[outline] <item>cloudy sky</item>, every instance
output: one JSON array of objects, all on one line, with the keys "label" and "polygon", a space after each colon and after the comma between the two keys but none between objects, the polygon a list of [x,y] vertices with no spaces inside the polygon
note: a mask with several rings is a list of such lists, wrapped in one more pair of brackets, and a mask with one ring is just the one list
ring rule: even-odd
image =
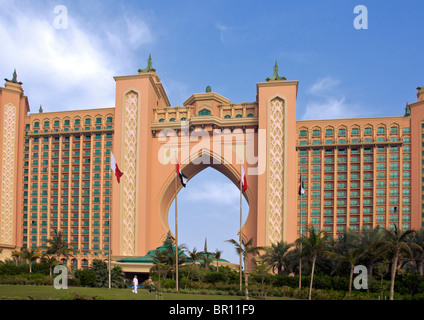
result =
[{"label": "cloudy sky", "polygon": [[[15,67],[34,113],[42,105],[45,112],[108,107],[114,107],[115,84],[112,76],[135,74],[139,68],[145,68],[149,54],[173,106],[179,106],[194,93],[203,92],[208,84],[216,92],[236,103],[256,101],[256,84],[273,75],[274,62],[278,61],[280,74],[290,80],[299,80],[299,91],[297,105],[297,120],[312,119],[403,115],[405,103],[416,101],[416,87],[424,85],[423,2],[410,0],[402,1],[314,0],[294,1],[217,0],[213,1],[134,1],[68,0],[56,1],[0,0],[0,78],[11,78]],[[194,196],[181,195],[181,205],[187,217],[182,216],[180,238],[191,248],[203,249],[205,236],[210,250],[220,249],[224,251],[224,258],[237,262],[232,247],[224,242],[229,237],[235,238],[238,225],[238,190],[224,177],[212,169],[208,169],[190,180],[191,190],[187,189],[183,191]],[[357,30],[354,26],[354,21],[360,13],[353,13],[356,5],[366,5],[368,16],[368,29]],[[208,231],[196,233],[187,230],[202,229],[207,224]],[[57,9],[66,8],[67,20],[62,19],[64,12]],[[228,236],[222,225],[231,226]]]}]

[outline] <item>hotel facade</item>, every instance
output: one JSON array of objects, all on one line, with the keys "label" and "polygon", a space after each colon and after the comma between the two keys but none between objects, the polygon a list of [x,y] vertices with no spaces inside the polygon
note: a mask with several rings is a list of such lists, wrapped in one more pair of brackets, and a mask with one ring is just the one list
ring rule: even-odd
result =
[{"label": "hotel facade", "polygon": [[[297,81],[289,81],[279,76],[277,65],[272,77],[257,83],[257,101],[246,103],[234,103],[207,88],[205,92],[194,94],[181,106],[172,107],[161,82],[149,58],[147,67],[134,75],[116,77],[116,100],[114,108],[52,112],[30,112],[29,100],[24,94],[22,83],[18,82],[16,73],[0,90],[0,260],[10,258],[13,251],[41,246],[57,232],[61,231],[69,245],[80,253],[64,262],[73,267],[87,267],[93,259],[107,260],[110,248],[115,261],[127,257],[139,257],[160,246],[169,229],[168,212],[175,195],[175,164],[161,164],[158,156],[173,135],[179,139],[174,150],[181,151],[185,136],[198,132],[240,134],[253,133],[256,155],[261,148],[258,132],[265,129],[266,171],[257,175],[249,175],[247,164],[248,190],[244,195],[249,204],[249,214],[243,229],[243,236],[254,238],[256,245],[267,245],[280,240],[292,242],[310,226],[336,236],[342,231],[381,228],[420,229],[424,222],[424,87],[418,89],[416,102],[399,107],[399,117],[391,117],[296,121]],[[180,159],[184,173],[189,179],[209,165],[225,175],[238,186],[240,170],[237,164],[202,163]],[[110,173],[110,157],[111,151],[124,174],[119,184]],[[300,177],[307,191],[300,200],[298,191]],[[215,152],[194,151],[215,159]],[[181,129],[181,122],[187,123],[186,131]],[[188,139],[187,146],[195,145]]]}]

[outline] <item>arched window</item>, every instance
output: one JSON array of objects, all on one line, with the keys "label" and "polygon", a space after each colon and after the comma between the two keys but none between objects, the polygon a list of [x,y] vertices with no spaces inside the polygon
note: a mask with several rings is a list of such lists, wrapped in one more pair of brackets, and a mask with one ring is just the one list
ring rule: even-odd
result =
[{"label": "arched window", "polygon": [[202,109],[204,110],[199,111],[198,116],[209,116],[211,115],[211,111],[207,109]]},{"label": "arched window", "polygon": [[236,117],[237,118],[242,118],[242,115],[241,114],[237,114]]},{"label": "arched window", "polygon": [[254,114],[250,113],[246,116],[249,118],[253,118],[254,116]]},{"label": "arched window", "polygon": [[225,119],[230,119],[231,117],[231,116],[227,114],[227,115],[224,116]]}]

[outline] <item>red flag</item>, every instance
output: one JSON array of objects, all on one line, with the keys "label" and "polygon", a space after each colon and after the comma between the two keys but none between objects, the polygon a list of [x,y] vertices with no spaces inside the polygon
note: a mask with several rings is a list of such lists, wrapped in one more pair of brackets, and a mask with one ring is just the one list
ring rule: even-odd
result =
[{"label": "red flag", "polygon": [[247,189],[247,180],[244,170],[243,166],[241,166],[241,181],[240,183],[243,191],[244,193]]},{"label": "red flag", "polygon": [[120,183],[120,179],[123,174],[120,170],[115,160],[113,153],[111,151],[111,155],[110,168],[114,173],[117,179],[118,183]]}]

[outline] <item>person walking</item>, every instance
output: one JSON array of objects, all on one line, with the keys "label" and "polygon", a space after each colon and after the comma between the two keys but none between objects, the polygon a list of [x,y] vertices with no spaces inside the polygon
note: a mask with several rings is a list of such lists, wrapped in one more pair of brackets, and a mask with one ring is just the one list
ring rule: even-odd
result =
[{"label": "person walking", "polygon": [[148,281],[147,283],[149,287],[149,292],[148,290],[149,294],[152,292],[153,282],[150,276],[149,275]]},{"label": "person walking", "polygon": [[137,275],[135,275],[133,279],[133,282],[134,288],[132,292],[135,293],[137,293],[138,283]]}]

